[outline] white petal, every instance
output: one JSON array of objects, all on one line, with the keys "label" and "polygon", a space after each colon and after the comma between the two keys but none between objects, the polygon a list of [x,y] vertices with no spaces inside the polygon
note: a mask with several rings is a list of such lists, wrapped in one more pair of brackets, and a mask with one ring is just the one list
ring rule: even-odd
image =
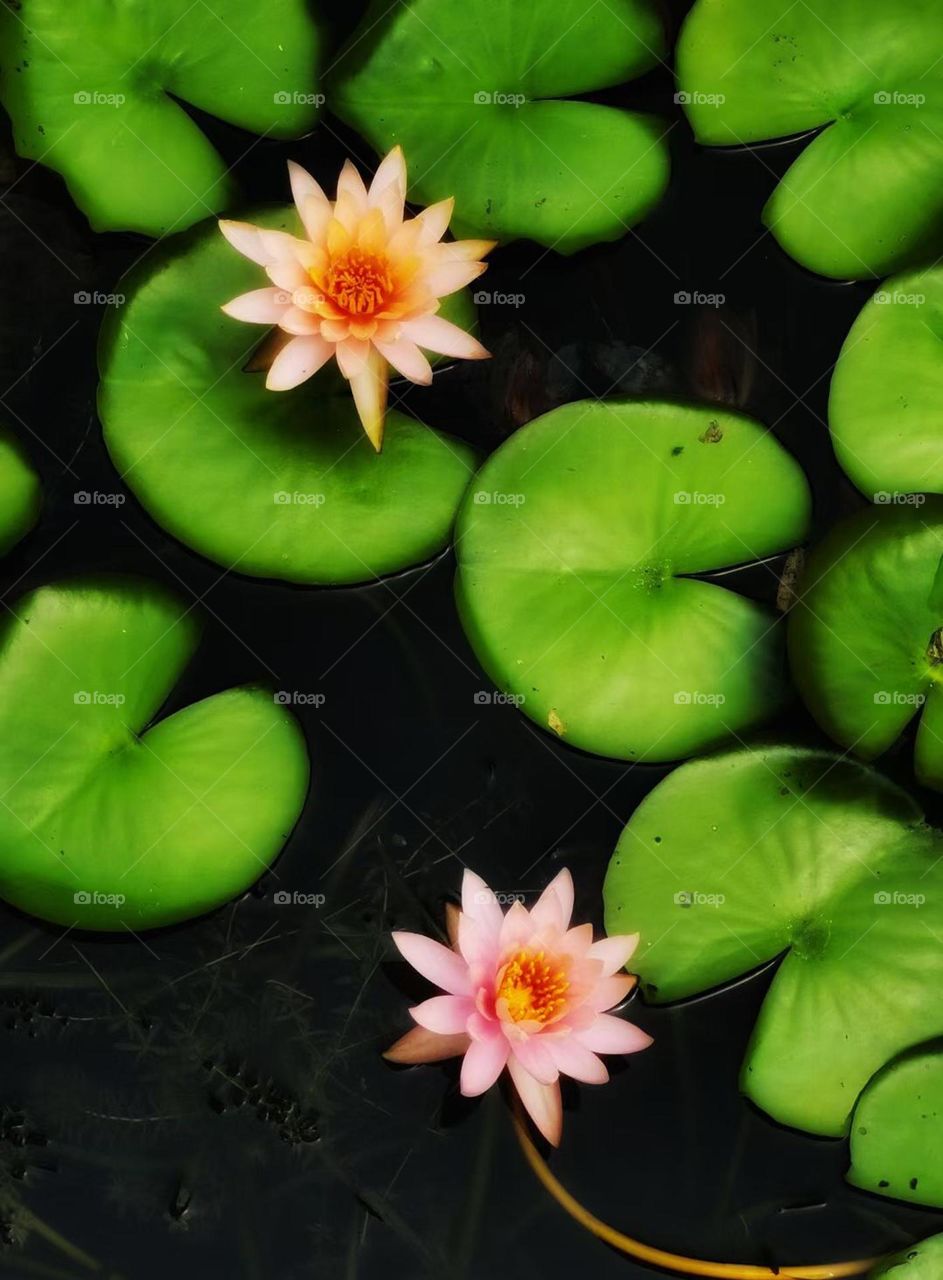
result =
[{"label": "white petal", "polygon": [[401,326],[401,333],[425,349],[449,356],[468,359],[488,358],[490,353],[469,333],[440,316],[431,315],[409,320]]},{"label": "white petal", "polygon": [[266,381],[266,387],[271,390],[282,391],[295,387],[318,371],[330,358],[334,351],[334,347],[319,336],[294,337],[279,353],[270,367]]},{"label": "white petal", "polygon": [[427,386],[432,380],[432,370],[429,362],[414,342],[402,338],[393,342],[373,340],[375,347],[394,369],[414,383]]},{"label": "white petal", "polygon": [[222,306],[221,311],[235,319],[251,323],[271,324],[278,323],[291,304],[290,295],[282,290],[270,287],[254,290],[238,296]]}]

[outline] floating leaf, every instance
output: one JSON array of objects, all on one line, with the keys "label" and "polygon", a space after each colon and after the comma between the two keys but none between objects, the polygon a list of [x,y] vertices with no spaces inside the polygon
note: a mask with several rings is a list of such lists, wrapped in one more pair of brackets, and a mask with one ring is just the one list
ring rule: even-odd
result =
[{"label": "floating leaf", "polygon": [[832,379],[829,407],[829,420],[835,452],[844,471],[871,500],[886,503],[908,493],[943,492],[943,318],[943,269],[937,267],[888,280],[862,309],[845,342]]},{"label": "floating leaf", "polygon": [[881,1280],[885,1277],[889,1280],[937,1280],[943,1271],[943,1235],[939,1235],[907,1249],[882,1263],[873,1273],[873,1280]]},{"label": "floating leaf", "polygon": [[322,42],[307,0],[196,0],[86,0],[66,6],[56,0],[9,0],[0,6],[0,57],[4,66],[0,98],[12,118],[17,153],[58,170],[95,230],[132,230],[157,235],[192,224],[233,202],[235,188],[228,168],[180,102],[187,103],[242,128],[277,138],[299,137],[314,127],[319,101],[315,76]]},{"label": "floating leaf", "polygon": [[933,497],[918,505],[907,503],[871,507],[842,522],[815,548],[804,570],[798,602],[790,613],[789,650],[794,680],[817,721],[832,738],[864,759],[873,759],[889,748],[915,716],[920,716],[915,749],[916,776],[929,786],[943,788],[943,701],[939,684],[943,668],[943,597],[940,590],[943,549],[943,498]]},{"label": "floating leaf", "polygon": [[41,501],[41,490],[39,480],[20,444],[6,429],[0,427],[0,555],[4,554],[29,531],[38,517]]},{"label": "floating leaf", "polygon": [[381,155],[400,142],[410,162],[411,197],[425,204],[455,196],[455,233],[508,240],[526,237],[566,253],[599,241],[617,239],[655,205],[666,187],[669,165],[664,122],[604,105],[564,100],[636,77],[656,64],[664,50],[664,37],[653,6],[646,0],[615,0],[589,9],[582,0],[557,0],[531,7],[491,0],[393,0],[377,0],[339,58],[329,89],[332,109],[361,132]]},{"label": "floating leaf", "polygon": [[822,128],[788,170],[764,209],[764,222],[785,250],[803,265],[828,277],[855,278],[884,275],[938,252],[943,246],[943,13],[937,0],[903,0],[891,7],[882,0],[840,0],[826,9],[792,0],[697,0],[684,25],[677,52],[678,81],[696,137],[706,144],[724,146],[753,143]]},{"label": "floating leaf", "polygon": [[18,601],[0,636],[0,895],[23,910],[65,926],[109,930],[150,928],[198,915],[248,888],[276,858],[300,812],[309,782],[304,740],[293,717],[263,688],[231,688],[155,721],[197,646],[198,630],[192,611],[160,587],[142,580],[102,579],[45,586]]},{"label": "floating leaf", "polygon": [[871,1192],[922,1205],[943,1208],[943,1056],[937,1045],[908,1055],[892,1063],[875,1077],[859,1099],[851,1130],[851,1168],[848,1178],[856,1186]]},{"label": "floating leaf", "polygon": [[[398,412],[389,412],[383,451],[377,455],[360,427],[347,384],[328,370],[289,392],[266,391],[264,374],[243,371],[266,331],[222,315],[220,305],[260,284],[260,269],[233,251],[213,223],[196,229],[152,253],[122,288],[129,301],[104,323],[101,340],[99,409],[109,450],[116,467],[154,518],[181,541],[221,564],[248,574],[308,583],[346,583],[368,580],[426,560],[447,544],[454,514],[474,467],[472,451]],[[298,232],[294,211],[284,209],[251,218],[268,226]],[[441,312],[468,327],[471,309],[465,294]]]},{"label": "floating leaf", "polygon": [[926,827],[913,800],[870,768],[821,751],[779,746],[734,751],[681,766],[640,804],[620,839],[604,884],[606,930],[613,935],[640,931],[642,941],[632,963],[650,1000],[671,1002],[727,983],[786,953],[765,998],[744,1063],[741,1086],[746,1095],[779,1122],[821,1135],[844,1135],[858,1095],[877,1070],[902,1051],[943,1031],[943,944],[943,855],[940,836]]},{"label": "floating leaf", "polygon": [[723,587],[692,576],[788,550],[805,536],[809,513],[808,485],[797,464],[761,426],[734,413],[667,403],[581,403],[564,406],[520,429],[487,461],[471,486],[459,517],[457,597],[465,629],[485,669],[536,723],[582,749],[626,759],[667,760],[684,756],[762,720],[780,704],[784,691],[781,637],[772,612]]}]

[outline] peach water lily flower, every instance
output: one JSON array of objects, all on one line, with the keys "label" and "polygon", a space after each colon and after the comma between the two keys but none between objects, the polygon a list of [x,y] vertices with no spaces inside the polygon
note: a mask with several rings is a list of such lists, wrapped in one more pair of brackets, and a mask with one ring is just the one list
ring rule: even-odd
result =
[{"label": "peach water lily flower", "polygon": [[417,1024],[383,1056],[398,1063],[430,1062],[462,1055],[461,1093],[473,1097],[486,1091],[507,1067],[512,1083],[535,1125],[549,1142],[558,1146],[563,1125],[559,1077],[562,1073],[585,1083],[605,1083],[609,1073],[597,1054],[628,1054],[648,1047],[652,1038],[639,1028],[605,1011],[623,1001],[637,980],[620,972],[635,950],[639,935],[615,936],[594,942],[590,923],[570,928],[574,891],[570,872],[561,871],[529,911],[517,900],[505,915],[493,894],[479,877],[466,869],[462,886],[462,908],[450,917],[451,948],[421,934],[394,932],[393,942],[412,967],[444,991],[410,1009]]},{"label": "peach water lily flower", "polygon": [[225,304],[221,310],[238,320],[278,327],[286,337],[268,370],[266,387],[278,391],[290,390],[314,374],[333,357],[350,385],[363,428],[376,449],[381,449],[390,365],[413,383],[429,384],[433,372],[423,350],[452,357],[479,359],[490,355],[474,337],[439,315],[440,299],[466,286],[487,268],[481,259],[496,243],[487,240],[443,241],[455,203],[447,198],[409,219],[403,215],[407,187],[404,155],[398,146],[383,159],[368,189],[351,161],[344,163],[333,203],[304,168],[289,161],[291,190],[307,239],[246,223],[221,220],[219,226],[232,247],[264,268],[272,286],[247,292]]}]

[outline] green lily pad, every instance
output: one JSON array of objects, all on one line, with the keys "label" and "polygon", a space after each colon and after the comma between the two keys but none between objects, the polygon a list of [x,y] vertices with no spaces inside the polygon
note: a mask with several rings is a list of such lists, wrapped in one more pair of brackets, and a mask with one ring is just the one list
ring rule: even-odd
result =
[{"label": "green lily pad", "polygon": [[697,0],[682,30],[677,53],[678,81],[696,137],[708,145],[728,146],[781,138],[814,129],[823,129],[786,172],[764,210],[764,223],[787,252],[812,271],[835,278],[880,277],[938,252],[943,245],[943,71],[943,11],[936,0],[904,0],[891,7],[882,0],[837,0],[826,8],[787,0]]},{"label": "green lily pad", "polygon": [[[377,455],[361,429],[347,385],[328,369],[291,391],[266,391],[263,374],[242,371],[266,330],[240,322],[220,313],[220,304],[265,282],[261,269],[235,252],[211,223],[157,249],[121,288],[129,301],[106,320],[101,335],[99,409],[108,448],[118,470],[154,518],[172,534],[204,556],[243,573],[304,583],[348,583],[368,580],[426,560],[446,546],[457,507],[474,467],[472,450],[393,410],[388,415],[383,450]],[[298,233],[299,227],[293,209],[251,216],[254,222]],[[470,303],[465,295],[440,313],[468,327]]]},{"label": "green lily pad", "polygon": [[851,1130],[851,1167],[848,1177],[851,1184],[868,1191],[925,1206],[943,1207],[943,1056],[937,1046],[916,1051],[888,1065],[868,1086],[858,1102]]},{"label": "green lily pad", "polygon": [[943,1271],[943,1235],[939,1235],[907,1249],[882,1263],[872,1274],[874,1280],[881,1280],[886,1277],[890,1280],[937,1280]]},{"label": "green lily pad", "polygon": [[32,528],[38,518],[41,502],[41,488],[39,479],[20,444],[12,434],[0,426],[0,555],[4,554]]},{"label": "green lily pad", "polygon": [[18,601],[0,636],[0,895],[20,909],[65,926],[114,931],[155,927],[199,915],[247,889],[275,859],[300,813],[308,785],[307,753],[297,722],[269,691],[250,686],[226,690],[157,719],[196,647],[200,631],[191,610],[159,586],[139,579],[78,580],[41,588]]},{"label": "green lily pad", "polygon": [[917,495],[915,503],[882,505],[862,511],[834,528],[813,552],[803,574],[798,602],[789,615],[789,653],[794,680],[819,725],[836,741],[864,759],[875,759],[895,742],[913,717],[920,716],[915,749],[915,769],[919,780],[930,786],[943,789],[943,576],[940,571],[943,548],[943,498]]},{"label": "green lily pad", "polygon": [[477,0],[456,4],[448,0],[376,0],[340,57],[329,85],[330,107],[362,133],[381,154],[400,142],[408,159],[412,198],[427,204],[454,195],[456,234],[509,240],[525,237],[568,254],[598,241],[618,239],[658,202],[667,183],[669,164],[664,122],[604,105],[562,100],[632,79],[656,64],[666,46],[655,8],[646,0],[615,0],[589,9],[582,0],[556,0],[535,6]]},{"label": "green lily pad", "polygon": [[750,1099],[779,1122],[821,1135],[844,1135],[858,1095],[877,1070],[904,1050],[943,1031],[943,944],[943,853],[940,835],[925,826],[915,801],[867,766],[822,751],[778,746],[729,752],[682,766],[656,787],[636,811],[619,841],[603,886],[607,933],[641,932],[641,943],[631,963],[648,998],[662,1004],[726,984],[785,953],[765,999],[743,1065],[741,1088]]},{"label": "green lily pad", "polygon": [[845,342],[831,382],[829,420],[836,456],[848,476],[873,501],[888,503],[907,493],[943,492],[943,327],[943,269],[937,267],[890,279],[862,309]]},{"label": "green lily pad", "polygon": [[0,58],[3,64],[0,99],[12,118],[17,152],[59,171],[95,230],[131,230],[156,235],[185,227],[231,204],[236,190],[228,168],[180,102],[187,103],[242,128],[270,137],[297,138],[314,127],[320,100],[316,78],[322,40],[307,0],[196,0],[85,0],[66,6],[55,0],[6,0],[0,6]]},{"label": "green lily pad", "polygon": [[484,463],[463,504],[456,532],[458,604],[465,629],[484,668],[535,722],[587,751],[632,760],[668,760],[687,755],[757,723],[778,707],[784,695],[782,640],[773,612],[723,587],[692,576],[785,551],[804,538],[809,518],[809,487],[797,464],[759,424],[737,414],[670,403],[581,403],[564,406],[522,428]]}]

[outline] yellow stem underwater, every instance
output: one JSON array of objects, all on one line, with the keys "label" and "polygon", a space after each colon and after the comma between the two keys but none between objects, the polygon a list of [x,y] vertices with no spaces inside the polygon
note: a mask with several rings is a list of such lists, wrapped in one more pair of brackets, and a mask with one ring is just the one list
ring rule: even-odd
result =
[{"label": "yellow stem underwater", "polygon": [[531,1139],[518,1100],[514,1099],[514,1124],[518,1140],[529,1165],[545,1188],[569,1215],[594,1235],[619,1251],[646,1263],[684,1275],[712,1278],[716,1280],[840,1280],[845,1277],[863,1275],[873,1268],[878,1258],[823,1265],[785,1267],[774,1270],[767,1267],[735,1263],[721,1263],[689,1258],[665,1251],[636,1240],[597,1218],[570,1194],[554,1175]]}]

